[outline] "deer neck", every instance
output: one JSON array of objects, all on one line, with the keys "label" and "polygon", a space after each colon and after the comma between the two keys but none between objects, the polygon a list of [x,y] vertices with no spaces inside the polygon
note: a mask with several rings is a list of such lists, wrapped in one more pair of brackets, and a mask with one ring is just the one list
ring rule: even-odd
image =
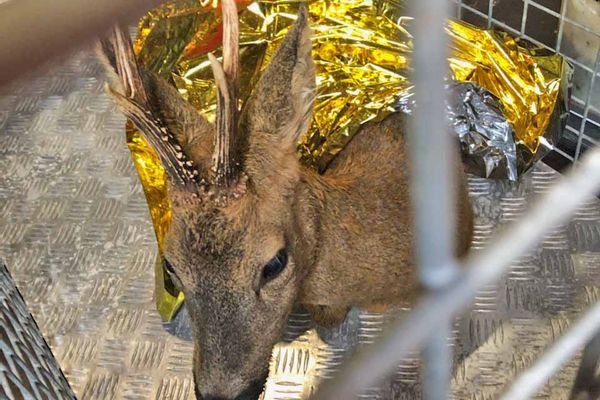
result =
[{"label": "deer neck", "polygon": [[350,305],[363,306],[392,302],[404,288],[403,277],[396,279],[390,276],[390,271],[397,263],[385,249],[380,249],[381,227],[372,228],[373,214],[377,212],[369,204],[361,190],[357,188],[356,183],[338,176],[333,179],[326,176],[321,176],[311,171],[305,171],[299,190],[297,201],[296,225],[299,239],[296,251],[299,266],[305,270],[306,274],[300,294],[300,301],[305,304],[314,304],[330,306],[346,306]]}]

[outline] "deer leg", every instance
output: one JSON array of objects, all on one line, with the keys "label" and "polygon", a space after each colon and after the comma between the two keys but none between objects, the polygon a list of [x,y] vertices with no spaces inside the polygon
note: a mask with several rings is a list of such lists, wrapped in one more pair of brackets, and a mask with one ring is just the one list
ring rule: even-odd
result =
[{"label": "deer leg", "polygon": [[330,328],[337,326],[344,322],[345,319],[350,308],[348,307],[336,307],[317,305],[305,305],[305,307],[310,314],[316,323],[323,327]]}]

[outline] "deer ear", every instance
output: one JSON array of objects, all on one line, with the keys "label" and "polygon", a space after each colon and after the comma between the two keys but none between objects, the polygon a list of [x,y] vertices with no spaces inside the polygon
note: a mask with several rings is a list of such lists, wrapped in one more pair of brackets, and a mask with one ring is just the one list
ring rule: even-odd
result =
[{"label": "deer ear", "polygon": [[[209,122],[202,115],[180,96],[176,88],[163,79],[140,66],[134,60],[129,41],[124,32],[118,31],[120,35],[102,40],[97,47],[97,53],[106,70],[110,92],[116,99],[118,104],[125,110],[130,109],[132,103],[127,100],[128,96],[136,100],[141,113],[151,116],[175,138],[175,143],[160,141],[161,147],[171,147],[174,154],[182,153],[194,163],[194,167],[202,177],[208,176],[208,171],[214,139],[214,125]],[[119,43],[118,37],[124,38],[127,43]],[[144,130],[144,126],[151,124],[149,120],[147,124],[141,124],[140,129]],[[130,76],[139,76],[139,81],[133,80]],[[116,46],[120,52],[126,54],[116,54]],[[144,132],[147,136],[150,132]],[[125,63],[130,65],[121,65]]]},{"label": "deer ear", "polygon": [[312,48],[311,43],[312,30],[308,27],[308,10],[302,3],[297,20],[282,42],[254,90],[243,111],[240,123],[240,128],[249,141],[249,145],[265,140],[269,140],[274,136],[289,144],[295,143],[299,136],[307,130],[312,120],[313,105],[315,94],[315,69],[311,52]]},{"label": "deer ear", "polygon": [[298,137],[308,129],[312,120],[313,106],[315,94],[315,69],[311,51],[311,38],[312,32],[308,25],[308,10],[302,3],[296,23],[287,34],[258,83],[241,114],[239,129],[241,139],[247,142],[239,147],[247,149],[244,161],[244,169],[250,180],[250,184],[266,196],[272,192],[272,188],[290,185],[298,176],[298,161],[296,147]]}]

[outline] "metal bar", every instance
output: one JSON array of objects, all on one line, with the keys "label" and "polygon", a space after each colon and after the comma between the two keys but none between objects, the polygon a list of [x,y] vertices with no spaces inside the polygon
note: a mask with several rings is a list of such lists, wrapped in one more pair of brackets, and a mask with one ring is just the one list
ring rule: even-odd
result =
[{"label": "metal bar", "polygon": [[553,150],[554,152],[558,153],[558,154],[572,162],[573,160],[574,162],[574,158],[568,154],[564,152],[564,151],[557,147],[554,147]]},{"label": "metal bar", "polygon": [[500,400],[513,400],[528,399],[567,361],[582,347],[591,340],[594,335],[600,330],[600,302],[597,302],[567,333],[561,336],[549,350],[545,352],[543,356],[539,358],[535,364],[522,373],[519,377],[502,396]]},{"label": "metal bar", "polygon": [[[532,0],[530,0],[529,3],[531,6],[545,12],[546,13],[559,19],[561,15],[560,12],[557,12],[547,7]],[[561,4],[561,8],[562,10],[562,6]]]},{"label": "metal bar", "polygon": [[543,195],[523,218],[510,226],[495,238],[490,246],[479,252],[471,254],[465,262],[464,270],[451,285],[442,291],[430,294],[419,301],[408,316],[392,325],[385,336],[374,344],[359,351],[341,370],[337,377],[322,384],[316,398],[322,400],[348,399],[363,388],[375,383],[387,375],[408,353],[417,349],[435,328],[441,316],[452,317],[471,304],[478,289],[497,281],[507,269],[511,261],[526,253],[544,236],[547,231],[559,224],[565,222],[580,203],[594,195],[600,186],[600,149],[593,149],[586,153],[582,162],[559,180],[551,190]]},{"label": "metal bar", "polygon": [[[550,9],[549,8],[530,0],[529,3],[532,7],[534,7],[563,21],[563,22],[567,22],[574,26],[591,34],[597,37],[600,37],[600,31],[595,30],[584,25],[577,21],[571,19],[566,15],[566,6],[569,2],[563,2],[561,6],[561,11],[559,13]],[[559,31],[560,29],[560,20],[559,22]]]},{"label": "metal bar", "polygon": [[579,131],[575,154],[575,161],[579,158],[586,125],[588,119],[588,115],[590,107],[590,103],[592,96],[597,75],[600,70],[600,51],[598,51],[594,66],[594,71],[591,78],[590,83],[589,89],[586,98],[583,115]]},{"label": "metal bar", "polygon": [[458,6],[457,13],[457,17],[460,21],[462,18],[463,0],[456,0],[457,8]]},{"label": "metal bar", "polygon": [[0,1],[0,72],[0,87],[49,60],[56,58],[66,52],[91,41],[94,37],[104,34],[110,26],[117,22],[128,23],[138,18],[149,9],[161,3],[161,0],[56,0],[52,1],[42,0],[9,0],[4,2]]},{"label": "metal bar", "polygon": [[75,395],[58,363],[30,311],[21,293],[18,289],[4,261],[0,258],[0,324],[2,331],[0,338],[0,357],[3,361],[0,377],[0,398],[9,399],[53,398],[67,400],[76,400]]},{"label": "metal bar", "polygon": [[559,12],[554,11],[547,7],[535,2],[536,1],[528,0],[528,4],[532,7],[536,8],[550,15],[559,19],[559,33],[563,33],[560,29],[563,22],[567,22],[574,26],[591,34],[597,37],[600,37],[600,31],[595,30],[584,25],[577,21],[573,20],[566,15],[566,5],[569,3],[566,1],[561,4],[561,11]]},{"label": "metal bar", "polygon": [[585,134],[583,136],[584,140],[585,139],[591,143],[591,144],[595,146],[599,146],[600,145],[600,141],[597,139],[591,137]]},{"label": "metal bar", "polygon": [[450,384],[452,376],[452,364],[453,360],[452,353],[452,349],[449,345],[448,340],[451,330],[451,321],[447,318],[441,318],[437,324],[422,353],[424,362],[422,376],[423,399],[447,399],[450,391]]},{"label": "metal bar", "polygon": [[[492,17],[493,24],[504,30],[521,38],[526,39],[532,43],[538,46],[542,47],[551,51],[556,51],[555,49],[520,31]],[[560,54],[571,63],[575,65],[588,72],[593,73],[593,69],[592,68],[565,54]],[[483,18],[487,18],[487,14],[465,4],[462,4],[461,7],[466,10],[478,16]]]},{"label": "metal bar", "polygon": [[[586,117],[586,127],[591,125],[594,130],[600,128],[600,122],[590,119]],[[600,142],[587,134],[583,131],[583,138],[585,139],[593,144],[600,144]],[[567,125],[566,130],[573,133],[578,137],[580,133],[579,129],[574,128],[573,126]],[[583,114],[572,110],[569,113],[583,120]],[[579,99],[575,97],[571,97],[571,102],[575,101],[579,103]],[[595,108],[592,105],[590,108],[591,109]],[[580,103],[585,104],[585,101]]]},{"label": "metal bar", "polygon": [[[563,14],[566,12],[566,6],[567,2],[563,2],[563,8],[560,14],[529,0],[527,4],[539,9],[559,19],[559,33],[563,34],[560,27],[564,27],[564,22],[567,22],[576,27],[584,31],[597,37],[600,37],[600,32],[587,27],[576,21],[570,19]],[[518,29],[516,29],[497,19],[492,16],[491,20],[494,25],[497,25],[508,32],[529,40],[538,45],[553,51],[559,52],[560,49],[558,45],[554,48],[540,42]],[[457,0],[452,0],[462,9],[464,9],[484,19],[488,19],[490,13],[485,13],[471,6],[465,4],[461,1]],[[527,18],[526,15],[524,20],[522,17],[521,25],[523,28],[526,24]],[[588,65],[587,71],[591,72],[592,70]],[[570,62],[575,59],[569,58]],[[568,57],[564,54],[561,55]],[[584,66],[582,63],[580,66]]]},{"label": "metal bar", "polygon": [[416,240],[417,260],[419,267],[419,278],[427,289],[438,289],[451,280],[457,270],[447,261],[453,257],[455,224],[453,211],[454,177],[456,169],[452,167],[454,161],[452,151],[455,147],[449,128],[445,98],[444,79],[448,71],[446,59],[447,47],[444,29],[447,15],[448,3],[444,0],[420,0],[411,2],[411,13],[417,22],[426,21],[428,23],[415,23],[413,27],[414,40],[413,71],[412,80],[415,86],[415,96],[417,107],[411,120],[407,138],[412,169],[411,190]]},{"label": "metal bar", "polygon": [[522,19],[521,23],[520,34],[523,35],[525,34],[528,12],[529,0],[524,0],[523,10]]},{"label": "metal bar", "polygon": [[[413,28],[414,39],[413,68],[412,80],[415,86],[415,97],[417,105],[407,137],[411,166],[411,192],[414,217],[416,252],[420,283],[428,290],[437,291],[449,283],[458,274],[454,263],[450,262],[453,258],[455,224],[454,201],[454,179],[455,171],[452,154],[454,148],[447,118],[446,95],[444,79],[447,75],[447,38],[444,29],[449,11],[449,3],[445,0],[414,0],[410,3],[411,13],[417,22]],[[446,344],[450,323],[450,318],[441,318],[438,324],[439,328],[432,333],[422,353],[423,364],[423,398],[427,400],[445,400],[448,396],[452,365],[452,349]]]},{"label": "metal bar", "polygon": [[575,379],[570,397],[571,400],[579,399],[582,394],[587,394],[587,398],[600,398],[600,377],[596,376],[597,369],[600,363],[600,329],[594,337],[586,346],[583,352],[579,370]]},{"label": "metal bar", "polygon": [[487,23],[487,29],[491,29],[492,27],[494,18],[493,17],[493,11],[495,0],[488,0],[488,4]]},{"label": "metal bar", "polygon": [[560,52],[562,44],[562,38],[563,36],[565,19],[567,6],[568,2],[566,1],[562,1],[561,4],[560,15],[558,16],[559,20],[559,27],[557,35],[557,40],[555,50],[558,52]]}]

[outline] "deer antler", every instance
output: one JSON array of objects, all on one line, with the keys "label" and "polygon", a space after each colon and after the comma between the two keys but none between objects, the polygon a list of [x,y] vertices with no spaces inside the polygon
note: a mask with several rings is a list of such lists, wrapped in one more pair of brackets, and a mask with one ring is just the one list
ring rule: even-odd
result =
[{"label": "deer antler", "polygon": [[217,87],[217,108],[216,125],[217,129],[213,159],[213,171],[215,175],[215,185],[222,188],[228,187],[233,183],[239,168],[239,161],[234,158],[239,155],[234,153],[238,124],[239,65],[238,57],[239,49],[239,29],[237,9],[234,0],[222,0],[223,36],[223,62],[222,66],[213,54],[208,54]]},{"label": "deer antler", "polygon": [[114,26],[109,36],[101,41],[101,47],[102,53],[118,77],[120,90],[108,87],[112,94],[125,113],[140,130],[157,153],[165,170],[172,181],[177,184],[184,184],[198,181],[198,171],[195,165],[184,152],[180,144],[172,133],[166,127],[162,121],[154,115],[145,89],[137,62],[134,55],[129,35],[118,26]]}]

